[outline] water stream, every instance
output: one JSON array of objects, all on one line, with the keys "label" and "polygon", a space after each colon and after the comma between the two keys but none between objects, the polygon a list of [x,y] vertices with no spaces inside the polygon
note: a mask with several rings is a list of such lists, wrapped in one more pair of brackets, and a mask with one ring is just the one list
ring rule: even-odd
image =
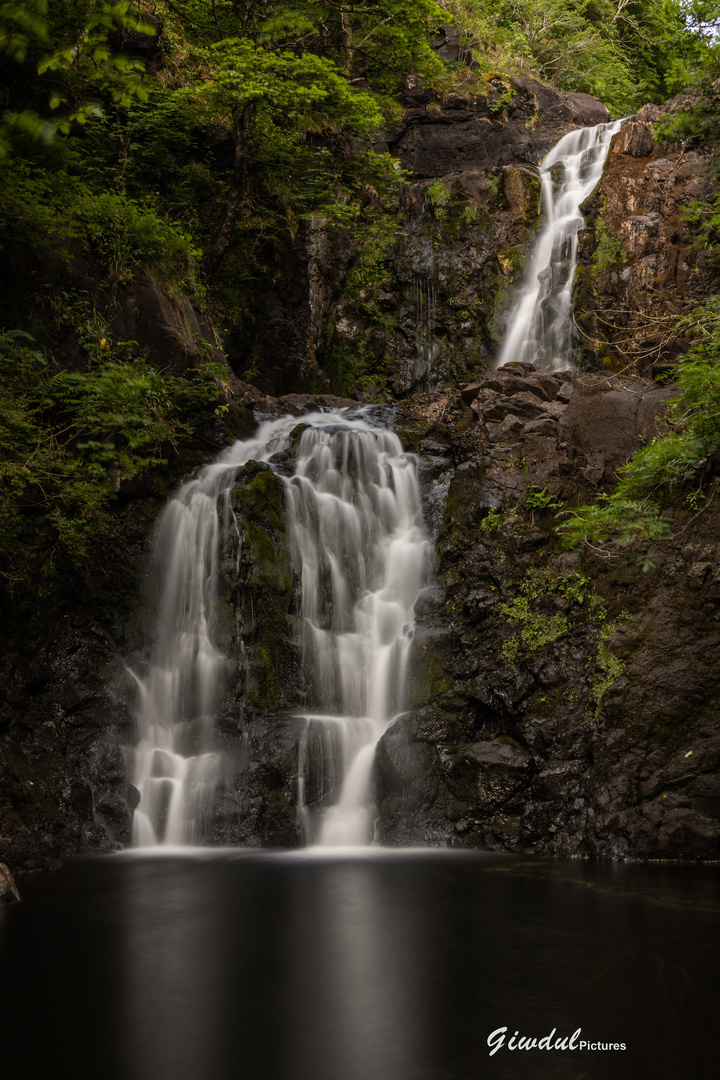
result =
[{"label": "water stream", "polygon": [[146,671],[130,672],[138,691],[137,722],[138,744],[128,750],[130,779],[141,795],[133,820],[133,846],[199,844],[205,836],[221,770],[221,760],[214,744],[215,709],[220,683],[229,661],[215,642],[218,556],[230,532],[237,530],[229,497],[239,468],[251,459],[264,461],[287,446],[296,419],[287,417],[261,425],[254,438],[237,442],[180,488],[162,513],[155,535],[153,561],[159,596],[154,627],[154,648]]},{"label": "water stream", "polygon": [[541,162],[537,170],[541,185],[543,223],[534,248],[530,253],[525,281],[508,318],[508,330],[497,364],[498,368],[511,361],[527,361],[544,370],[563,370],[570,367],[574,348],[574,327],[572,315],[572,295],[577,266],[579,232],[584,223],[580,208],[600,180],[612,138],[624,121],[618,121],[573,131],[564,136]]},{"label": "water stream", "polygon": [[[371,778],[376,742],[403,705],[407,658],[414,628],[412,607],[428,576],[432,549],[424,531],[414,458],[404,453],[398,437],[374,423],[365,410],[341,410],[299,417],[287,416],[263,424],[252,439],[239,441],[180,488],[163,513],[155,538],[155,561],[159,592],[153,652],[146,671],[131,673],[138,689],[138,744],[129,751],[131,780],[141,795],[133,823],[133,846],[201,844],[208,830],[222,773],[222,758],[213,741],[218,692],[230,663],[216,641],[216,600],[219,553],[240,537],[229,497],[239,468],[249,460],[269,461],[290,444],[291,434],[301,421],[305,428],[298,443],[295,475],[286,479],[288,526],[293,559],[300,585],[299,624],[313,711],[302,715],[304,730],[299,751],[298,806],[308,841],[328,845],[362,844],[372,839]],[[323,809],[311,813],[304,796],[310,782]]]},{"label": "water stream", "polygon": [[[424,530],[414,458],[405,454],[396,435],[378,426],[366,408],[305,415],[293,477],[286,478],[288,525],[292,557],[300,585],[298,620],[312,709],[303,714],[298,767],[298,810],[308,842],[328,846],[367,844],[373,837],[372,773],[376,743],[394,717],[403,711],[407,661],[414,628],[413,609],[420,590],[427,584],[432,550]],[[230,663],[215,639],[217,576],[220,552],[240,536],[229,499],[238,469],[250,459],[266,461],[289,446],[299,418],[287,416],[262,424],[254,438],[239,441],[180,488],[162,515],[156,535],[155,558],[159,587],[154,649],[146,671],[131,673],[138,687],[138,743],[130,752],[132,781],[141,795],[132,830],[134,846],[200,844],[209,830],[223,761],[213,740],[218,692]],[[522,358],[548,370],[567,367],[572,353],[572,289],[577,263],[580,206],[599,180],[617,122],[571,132],[562,138],[539,166],[545,218],[518,301],[509,320],[510,329],[498,364]],[[418,333],[433,335],[435,292],[417,281]]]},{"label": "water stream", "polygon": [[[301,577],[300,616],[304,655],[319,713],[308,714],[300,752],[298,803],[308,839],[324,845],[364,844],[372,838],[372,812],[369,795],[376,743],[394,716],[403,710],[407,660],[414,627],[413,608],[420,590],[427,582],[431,548],[422,524],[420,495],[414,460],[403,452],[399,437],[357,420],[338,425],[335,417],[332,426],[313,426],[302,433],[295,472],[288,489],[288,515],[292,554]],[[321,768],[320,797],[326,804],[317,821],[307,809],[305,798],[307,773],[314,761]]]}]

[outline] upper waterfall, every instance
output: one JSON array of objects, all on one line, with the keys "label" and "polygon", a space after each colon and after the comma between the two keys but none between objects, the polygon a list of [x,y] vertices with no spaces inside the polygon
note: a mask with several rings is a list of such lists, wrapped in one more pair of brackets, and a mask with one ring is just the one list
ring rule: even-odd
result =
[{"label": "upper waterfall", "polygon": [[573,131],[564,136],[546,156],[537,168],[541,184],[543,222],[534,248],[529,254],[525,282],[509,316],[507,333],[497,364],[498,368],[511,361],[527,361],[544,370],[561,370],[572,366],[573,339],[572,294],[577,265],[578,235],[584,223],[580,208],[600,180],[612,138],[624,121],[618,121]]}]

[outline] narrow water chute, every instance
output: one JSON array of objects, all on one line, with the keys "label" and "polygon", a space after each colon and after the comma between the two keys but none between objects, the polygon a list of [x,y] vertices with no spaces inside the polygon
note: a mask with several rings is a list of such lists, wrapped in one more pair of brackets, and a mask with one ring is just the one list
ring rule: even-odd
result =
[{"label": "narrow water chute", "polygon": [[618,121],[573,131],[564,136],[543,159],[536,173],[540,179],[543,222],[534,247],[529,254],[525,281],[507,320],[508,329],[497,364],[498,368],[511,361],[524,361],[546,370],[562,370],[571,367],[574,348],[574,332],[572,314],[572,295],[578,260],[579,233],[584,223],[580,208],[600,180],[613,135],[620,129],[623,121]]}]

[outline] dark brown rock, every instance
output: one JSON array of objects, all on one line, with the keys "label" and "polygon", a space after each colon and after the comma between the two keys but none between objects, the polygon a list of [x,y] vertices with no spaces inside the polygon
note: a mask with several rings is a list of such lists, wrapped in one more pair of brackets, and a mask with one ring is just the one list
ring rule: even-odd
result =
[{"label": "dark brown rock", "polygon": [[7,867],[4,863],[0,862],[0,906],[17,902],[20,900],[20,895],[12,875]]},{"label": "dark brown rock", "polygon": [[691,141],[676,144],[658,143],[653,139],[653,125],[663,110],[647,104],[613,138],[603,178],[584,206],[587,228],[581,236],[581,266],[578,278],[576,318],[582,333],[582,348],[587,361],[596,367],[600,363],[619,371],[660,369],[688,347],[676,329],[677,318],[718,289],[717,273],[695,241],[695,230],[685,213],[694,201],[713,197],[714,185],[710,168],[717,153],[716,142],[699,147]]},{"label": "dark brown rock", "polygon": [[[562,415],[529,421],[505,443],[492,437],[497,424],[478,421],[468,434],[453,427],[466,408],[459,394],[447,396],[434,446],[445,428],[454,460],[438,544],[442,603],[419,612],[418,645],[409,662],[420,689],[410,711],[394,729],[395,754],[422,764],[400,790],[392,785],[383,751],[378,756],[379,835],[389,843],[438,843],[554,853],[631,857],[715,859],[720,853],[720,630],[720,504],[697,519],[681,503],[675,511],[675,538],[654,545],[651,569],[642,573],[635,553],[563,552],[554,531],[558,506],[543,508],[543,501],[585,502],[613,486],[618,468],[662,423],[664,403],[671,391],[646,379],[564,373],[563,402],[544,403]],[[411,398],[404,406],[404,416],[417,422],[431,401]],[[471,408],[478,414],[488,388],[478,379]],[[559,439],[544,433],[558,425]]]}]

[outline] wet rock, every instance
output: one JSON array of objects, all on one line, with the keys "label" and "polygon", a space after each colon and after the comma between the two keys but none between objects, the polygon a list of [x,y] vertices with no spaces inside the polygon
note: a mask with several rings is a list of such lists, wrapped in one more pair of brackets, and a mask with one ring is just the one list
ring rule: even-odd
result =
[{"label": "wet rock", "polygon": [[[402,726],[414,772],[403,815],[401,795],[381,769],[378,829],[384,843],[441,843],[554,853],[657,858],[716,858],[720,852],[720,743],[716,709],[720,698],[720,635],[717,628],[720,510],[711,509],[687,526],[702,529],[691,541],[681,528],[693,515],[681,508],[675,539],[655,546],[656,569],[642,574],[632,558],[608,560],[590,550],[565,553],[554,534],[556,509],[527,506],[528,489],[556,502],[588,501],[610,487],[626,458],[661,428],[665,402],[672,391],[643,378],[566,373],[554,381],[560,391],[552,402],[533,397],[546,414],[524,423],[507,443],[494,437],[501,424],[483,419],[483,409],[499,400],[501,372],[490,372],[445,400],[437,441],[447,431],[446,461],[453,460],[445,516],[437,541],[442,599],[419,613],[418,648],[411,658],[411,679],[426,690],[412,702]],[[468,397],[478,420],[470,432],[455,423],[466,413]],[[532,382],[538,375],[526,367],[512,376]],[[503,384],[503,408],[514,400]],[[404,413],[426,407],[408,400]],[[551,425],[561,437],[542,434]],[[530,392],[519,386],[518,401]]]},{"label": "wet rock", "polygon": [[17,902],[20,900],[20,894],[12,875],[6,865],[0,862],[0,906]]}]

